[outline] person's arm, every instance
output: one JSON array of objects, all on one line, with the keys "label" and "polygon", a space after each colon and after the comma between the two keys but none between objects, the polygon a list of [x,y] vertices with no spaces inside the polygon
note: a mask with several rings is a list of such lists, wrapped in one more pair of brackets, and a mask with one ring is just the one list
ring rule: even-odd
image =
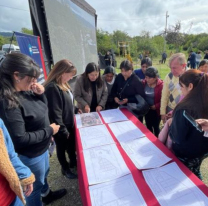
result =
[{"label": "person's arm", "polygon": [[15,108],[13,109],[5,109],[5,118],[4,120],[7,126],[7,128],[9,131],[16,149],[21,148],[27,147],[29,145],[33,145],[41,142],[45,140],[46,139],[51,138],[51,137],[53,133],[53,128],[50,126],[49,125],[44,128],[43,128],[40,130],[29,132],[26,131],[25,126],[25,122],[22,115],[21,110],[20,108]]},{"label": "person's arm", "polygon": [[145,96],[144,87],[140,79],[136,76],[135,75],[133,80],[132,78],[133,81],[131,85],[131,88],[134,89],[135,93],[136,94],[132,96],[130,96],[126,99],[128,99],[127,104],[128,102],[131,103],[135,103],[137,102],[136,99],[135,95],[140,95],[142,97],[145,99]]},{"label": "person's arm", "polygon": [[161,102],[160,111],[161,116],[165,116],[166,114],[166,109],[167,107],[170,94],[170,92],[168,86],[168,75],[167,75],[164,80],[164,82],[162,92]]},{"label": "person's arm", "polygon": [[88,105],[89,106],[87,102],[83,99],[82,94],[82,84],[81,86],[82,82],[81,84],[82,79],[81,78],[77,79],[75,86],[74,93],[73,92],[75,100],[81,105],[83,106],[81,107],[84,107]]},{"label": "person's arm", "polygon": [[179,144],[184,142],[184,141],[187,137],[187,133],[188,133],[191,126],[191,125],[188,121],[183,115],[183,111],[185,110],[179,110],[177,111],[176,111],[173,117],[172,122],[170,128],[169,134],[174,143]]},{"label": "person's arm", "polygon": [[114,100],[117,96],[118,80],[119,76],[120,75],[117,75],[115,79],[115,81],[111,90],[111,96]]},{"label": "person's arm", "polygon": [[158,95],[157,100],[157,102],[155,102],[155,106],[156,110],[160,110],[161,104],[161,98],[163,86],[163,84],[159,85],[157,88],[157,93],[155,88],[155,95]]},{"label": "person's arm", "polygon": [[[9,155],[9,158],[20,180],[22,186],[28,188],[27,194],[32,192],[32,187],[31,185],[34,181],[35,183],[35,178],[30,169],[23,164],[18,157],[14,149],[14,147],[9,134],[2,120],[0,118],[0,135],[3,140],[4,138],[4,142],[6,146],[7,151],[5,153]],[[3,155],[2,153],[1,155]]]},{"label": "person's arm", "polygon": [[135,90],[136,88],[136,94],[138,94],[142,96],[144,99],[145,97],[144,87],[140,79],[139,78],[137,82],[136,80]]},{"label": "person's arm", "polygon": [[[49,115],[51,123],[55,123],[58,125],[60,125],[60,128],[58,132],[59,135],[67,137],[69,136],[69,133],[63,121],[62,115],[63,111],[63,102],[60,91],[59,92],[58,86],[53,85],[49,85],[46,89],[45,94],[47,98],[48,102]],[[71,109],[70,107],[69,109]]]},{"label": "person's arm", "polygon": [[98,106],[99,106],[103,107],[101,108],[104,109],[107,101],[108,95],[108,90],[105,82],[103,80],[103,86],[101,98],[99,104],[98,102]]}]

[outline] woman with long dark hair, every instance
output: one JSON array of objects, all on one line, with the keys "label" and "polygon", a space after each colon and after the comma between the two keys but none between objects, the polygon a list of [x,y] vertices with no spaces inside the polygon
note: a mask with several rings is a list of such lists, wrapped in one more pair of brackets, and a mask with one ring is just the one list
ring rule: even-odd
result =
[{"label": "woman with long dark hair", "polygon": [[117,107],[111,94],[111,90],[115,81],[115,79],[117,75],[114,67],[113,66],[109,66],[105,68],[102,78],[103,80],[106,84],[108,91],[108,96],[105,108],[106,110],[109,109],[115,109]]},{"label": "woman with long dark hair", "polygon": [[92,62],[87,65],[85,71],[77,80],[75,86],[74,93],[74,97],[77,102],[77,104],[78,108],[82,110],[82,112],[88,113],[97,111],[98,112],[104,109],[107,100],[108,94],[107,88],[100,75],[100,70],[96,64]]},{"label": "woman with long dark hair", "polygon": [[[50,124],[48,116],[47,100],[44,95],[44,87],[36,82],[40,72],[40,68],[29,56],[19,53],[13,53],[5,56],[5,57],[0,63],[0,116],[3,120],[11,136],[15,149],[18,154],[20,159],[25,165],[29,167],[32,172],[35,176],[34,190],[29,197],[26,197],[27,206],[42,206],[43,203],[48,204],[53,201],[60,198],[66,194],[66,190],[64,189],[53,192],[50,189],[47,182],[47,178],[49,170],[49,162],[48,147],[52,136],[58,132],[60,126],[55,124]],[[41,201],[41,195],[42,197],[42,202]]]},{"label": "woman with long dark hair", "polygon": [[[75,143],[74,121],[74,117],[75,109],[73,102],[73,97],[71,89],[68,81],[72,79],[76,74],[77,70],[71,61],[67,60],[68,59],[63,59],[56,63],[53,68],[49,74],[47,79],[44,84],[45,88],[45,94],[48,100],[48,104],[49,112],[50,122],[54,122],[60,126],[58,133],[54,135],[54,139],[56,143],[57,155],[59,161],[62,167],[62,172],[67,178],[72,179],[77,178],[77,175],[73,174],[70,169],[76,166]],[[67,161],[65,153],[66,151],[70,160],[70,165]]]},{"label": "woman with long dark hair", "polygon": [[201,178],[200,170],[200,166],[203,159],[207,156],[208,152],[208,138],[204,137],[202,132],[198,131],[184,116],[184,111],[188,113],[195,119],[203,118],[208,119],[208,75],[199,71],[195,70],[189,70],[181,75],[179,79],[180,86],[183,93],[186,94],[182,100],[175,108],[173,112],[173,118],[169,134],[172,141],[172,149],[177,157],[196,175]]}]

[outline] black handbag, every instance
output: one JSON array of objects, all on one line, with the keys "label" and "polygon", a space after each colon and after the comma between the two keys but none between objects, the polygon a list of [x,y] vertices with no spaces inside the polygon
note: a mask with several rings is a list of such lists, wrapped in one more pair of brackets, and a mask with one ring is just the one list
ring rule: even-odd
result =
[{"label": "black handbag", "polygon": [[150,108],[150,107],[143,97],[140,95],[135,95],[135,99],[136,98],[138,103],[127,103],[127,105],[128,109],[132,111],[134,113],[139,116],[143,116],[147,114]]}]

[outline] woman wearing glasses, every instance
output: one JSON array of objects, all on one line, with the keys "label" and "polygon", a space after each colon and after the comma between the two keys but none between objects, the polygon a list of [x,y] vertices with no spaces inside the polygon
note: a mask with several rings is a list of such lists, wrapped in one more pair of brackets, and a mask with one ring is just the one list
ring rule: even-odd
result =
[{"label": "woman wearing glasses", "polygon": [[[58,132],[60,126],[55,124],[50,124],[48,114],[47,102],[43,93],[44,91],[44,87],[37,83],[37,79],[40,73],[40,68],[30,57],[20,53],[13,53],[7,55],[0,63],[0,116],[3,120],[11,136],[15,149],[18,154],[20,159],[25,165],[29,167],[32,172],[35,176],[34,190],[29,197],[26,197],[27,206],[42,206],[43,203],[48,204],[53,201],[60,198],[66,194],[66,190],[64,189],[53,192],[50,190],[47,181],[47,177],[49,170],[49,164],[48,147],[52,136]],[[42,202],[41,201],[41,195],[42,197]]]}]

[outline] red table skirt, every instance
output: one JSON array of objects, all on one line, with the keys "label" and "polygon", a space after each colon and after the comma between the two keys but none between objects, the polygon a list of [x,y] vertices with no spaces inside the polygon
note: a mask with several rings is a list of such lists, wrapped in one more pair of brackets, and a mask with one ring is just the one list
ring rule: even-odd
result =
[{"label": "red table skirt", "polygon": [[[145,134],[147,138],[159,148],[165,154],[175,162],[180,168],[192,181],[207,197],[208,195],[208,187],[185,166],[179,161],[175,155],[166,148],[148,129],[133,115],[126,109],[120,109],[127,117],[130,120]],[[147,205],[152,206],[158,206],[160,205],[147,184],[142,174],[142,171],[137,169],[133,163],[122,148],[108,126],[108,124],[105,124],[112,136],[127,166],[131,172],[135,182],[139,189]],[[76,129],[76,138],[77,160],[77,166],[79,186],[80,193],[83,205],[86,206],[91,206],[91,203],[89,189],[87,176],[82,147],[81,141],[78,129]],[[102,115],[101,118],[103,121]]]}]

